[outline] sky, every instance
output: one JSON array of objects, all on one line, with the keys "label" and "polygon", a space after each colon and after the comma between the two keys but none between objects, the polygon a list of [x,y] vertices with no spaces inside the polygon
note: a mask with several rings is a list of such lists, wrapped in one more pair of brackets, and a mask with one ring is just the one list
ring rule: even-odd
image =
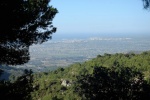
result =
[{"label": "sky", "polygon": [[57,29],[57,34],[88,34],[86,33],[95,34],[103,34],[107,33],[116,34],[137,34],[149,33],[150,35],[150,10],[144,10],[142,0],[51,0],[50,5],[51,5],[56,8],[59,12],[55,17],[53,21],[53,25],[58,28]]}]

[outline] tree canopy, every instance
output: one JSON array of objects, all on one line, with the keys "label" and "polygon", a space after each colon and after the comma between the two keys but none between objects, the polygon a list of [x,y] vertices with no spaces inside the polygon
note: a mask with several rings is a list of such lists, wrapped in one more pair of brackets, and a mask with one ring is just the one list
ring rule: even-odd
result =
[{"label": "tree canopy", "polygon": [[80,84],[77,88],[76,90],[78,90],[77,92],[86,100],[100,100],[98,99],[107,100],[142,100],[140,99],[146,100],[150,97],[149,92],[150,88],[146,81],[145,81],[143,76],[141,72],[135,70],[128,67],[127,67],[116,66],[111,68],[99,67],[95,67],[93,73],[94,74],[81,75],[83,76],[79,77],[78,83]]},{"label": "tree canopy", "polygon": [[50,0],[12,0],[14,1],[6,0],[1,0],[0,3],[0,13],[1,11],[0,20],[1,27],[0,30],[0,64],[5,64],[14,65],[27,63],[30,58],[29,55],[29,46],[31,46],[33,44],[42,43],[46,41],[51,38],[52,33],[56,32],[56,26],[55,28],[52,24],[52,21],[56,14],[57,13],[58,13],[57,9],[49,5]]},{"label": "tree canopy", "polygon": [[150,8],[150,0],[143,0],[143,4],[145,9],[146,9]]},{"label": "tree canopy", "polygon": [[0,99],[2,100],[6,99],[4,100],[31,100],[31,95],[30,93],[36,90],[39,87],[35,87],[32,85],[33,81],[33,77],[32,70],[24,70],[24,74],[21,76],[17,77],[17,79],[13,82],[2,80],[0,82]]}]

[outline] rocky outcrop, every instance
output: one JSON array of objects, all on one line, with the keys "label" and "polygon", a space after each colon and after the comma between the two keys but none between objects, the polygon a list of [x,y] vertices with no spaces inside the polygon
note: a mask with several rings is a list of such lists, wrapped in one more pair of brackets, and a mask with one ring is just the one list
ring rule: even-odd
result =
[{"label": "rocky outcrop", "polygon": [[61,85],[67,87],[71,86],[72,82],[68,80],[62,79],[61,80]]}]

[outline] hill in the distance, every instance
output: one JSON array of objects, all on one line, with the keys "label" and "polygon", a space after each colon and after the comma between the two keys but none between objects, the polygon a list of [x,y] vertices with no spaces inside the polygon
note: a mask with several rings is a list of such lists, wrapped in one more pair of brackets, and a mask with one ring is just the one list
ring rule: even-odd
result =
[{"label": "hill in the distance", "polygon": [[[79,77],[86,75],[92,75],[95,67],[100,67],[102,66],[107,69],[106,70],[110,68],[110,69],[114,67],[115,68],[119,67],[120,68],[127,68],[127,70],[132,72],[130,69],[134,69],[136,71],[132,71],[134,72],[138,71],[138,72],[142,73],[145,81],[149,84],[150,84],[150,52],[148,51],[140,54],[136,54],[129,52],[131,53],[125,54],[119,53],[113,54],[109,54],[99,55],[91,60],[83,62],[84,63],[77,63],[73,64],[66,68],[60,68],[54,71],[39,73],[35,74],[34,77],[34,86],[38,86],[40,88],[39,89],[32,93],[33,100],[41,99],[42,100],[54,100],[52,99],[59,100],[81,100],[82,97],[75,91],[78,91],[76,87],[80,84],[76,84],[78,80]],[[123,80],[124,78],[124,77],[129,75],[133,73],[126,74],[127,71],[125,70],[124,74],[117,74],[119,75],[123,75],[122,78]],[[122,83],[118,83],[116,84],[120,84]],[[134,78],[134,73],[133,76]]]}]

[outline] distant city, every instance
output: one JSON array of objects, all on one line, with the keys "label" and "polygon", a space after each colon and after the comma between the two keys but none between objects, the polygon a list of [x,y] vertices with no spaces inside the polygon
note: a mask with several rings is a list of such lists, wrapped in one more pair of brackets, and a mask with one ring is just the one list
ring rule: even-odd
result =
[{"label": "distant city", "polygon": [[100,54],[100,55],[104,55],[102,54],[106,53],[112,54],[117,53],[126,53],[130,52],[139,53],[141,52],[150,50],[150,40],[147,36],[143,37],[136,37],[132,36],[127,37],[119,36],[107,37],[105,36],[101,37],[96,36],[96,37],[76,38],[64,38],[56,40],[51,40],[40,45],[35,45],[31,47],[30,48],[30,52],[31,60],[27,64],[17,67],[24,67],[33,69],[36,71],[43,71],[54,70],[58,68],[59,67],[66,67],[71,64],[78,62],[83,62],[93,58]]}]

